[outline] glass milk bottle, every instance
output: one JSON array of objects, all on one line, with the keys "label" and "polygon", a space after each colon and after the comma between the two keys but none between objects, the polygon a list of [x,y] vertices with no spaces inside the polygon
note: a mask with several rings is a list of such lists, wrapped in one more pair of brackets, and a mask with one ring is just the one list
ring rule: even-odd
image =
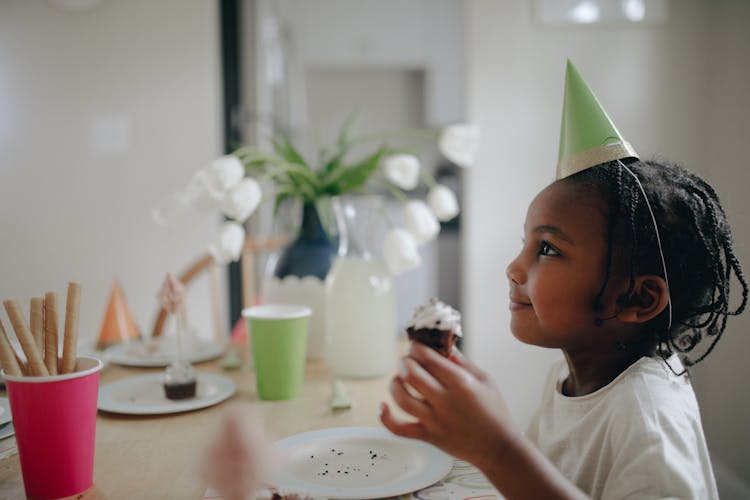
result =
[{"label": "glass milk bottle", "polygon": [[326,280],[327,298],[327,362],[336,377],[365,378],[387,375],[395,368],[397,327],[396,322],[396,301],[394,285],[380,254],[385,228],[383,199],[377,196],[344,197],[335,209],[340,231],[339,253]]},{"label": "glass milk bottle", "polygon": [[[276,217],[275,228],[279,233],[296,234],[289,244],[279,251],[269,255],[264,276],[262,296],[265,303],[306,305],[312,309],[312,314],[309,319],[307,345],[307,357],[313,359],[324,359],[327,347],[325,323],[327,294],[325,280],[338,253],[338,226],[333,207],[339,200],[330,198],[322,198],[313,203],[300,203],[282,204]],[[292,214],[301,214],[300,221],[291,222]]]}]

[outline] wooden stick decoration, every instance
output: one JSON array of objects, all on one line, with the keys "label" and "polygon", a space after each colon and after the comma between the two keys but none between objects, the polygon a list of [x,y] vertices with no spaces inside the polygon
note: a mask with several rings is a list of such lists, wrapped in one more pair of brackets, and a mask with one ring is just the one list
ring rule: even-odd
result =
[{"label": "wooden stick decoration", "polygon": [[56,292],[46,292],[44,299],[44,349],[45,353],[44,358],[46,367],[51,375],[56,375],[58,371],[57,363],[58,363],[58,350],[57,297]]},{"label": "wooden stick decoration", "polygon": [[76,354],[78,335],[78,327],[81,285],[75,282],[69,282],[67,290],[66,312],[64,332],[63,347],[62,374],[75,372],[77,360],[77,354]]},{"label": "wooden stick decoration", "polygon": [[12,376],[21,376],[22,372],[17,360],[15,351],[11,345],[1,321],[0,322],[0,363],[5,373]]},{"label": "wooden stick decoration", "polygon": [[38,376],[48,376],[49,374],[44,364],[42,356],[27,325],[16,300],[5,300],[3,303],[14,330],[28,361],[31,375]]},{"label": "wooden stick decoration", "polygon": [[41,354],[44,355],[44,340],[43,321],[44,307],[43,303],[44,299],[41,297],[33,297],[30,301],[30,327],[32,335]]},{"label": "wooden stick decoration", "polygon": [[175,316],[177,324],[176,338],[177,340],[177,363],[184,363],[183,342],[187,327],[186,313],[184,307],[184,302],[187,292],[185,286],[178,280],[168,273],[160,290],[158,296],[164,309]]}]

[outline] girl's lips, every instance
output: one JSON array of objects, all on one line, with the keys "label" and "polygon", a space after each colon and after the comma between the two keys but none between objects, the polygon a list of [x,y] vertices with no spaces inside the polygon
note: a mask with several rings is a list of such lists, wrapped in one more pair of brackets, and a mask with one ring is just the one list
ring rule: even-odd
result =
[{"label": "girl's lips", "polygon": [[530,308],[532,307],[531,303],[511,297],[510,300],[509,305],[509,309],[513,311],[514,310],[521,310],[525,309]]}]

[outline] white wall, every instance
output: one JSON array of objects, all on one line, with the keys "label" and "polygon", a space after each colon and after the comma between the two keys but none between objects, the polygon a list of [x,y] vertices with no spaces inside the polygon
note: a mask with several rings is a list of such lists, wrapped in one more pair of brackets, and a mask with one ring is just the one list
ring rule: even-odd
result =
[{"label": "white wall", "polygon": [[[703,124],[708,141],[706,153],[706,169],[708,177],[719,193],[734,231],[736,251],[740,261],[744,263],[746,273],[750,273],[750,207],[747,190],[750,185],[750,167],[747,150],[748,138],[747,125],[750,110],[750,33],[747,28],[750,18],[750,2],[735,0],[716,1],[709,17],[708,47],[710,56],[705,67],[707,94]],[[750,349],[750,312],[741,316],[730,320],[727,331],[712,354],[694,370],[694,379],[708,441],[715,457],[720,459],[728,469],[744,482],[744,491],[730,495],[722,491],[722,498],[750,498],[750,458],[747,453],[750,448],[750,392],[744,385],[750,377],[750,366],[746,360]]]},{"label": "white wall", "polygon": [[364,68],[400,68],[424,70],[426,87],[424,98],[425,119],[428,125],[437,126],[462,120],[464,115],[463,101],[464,81],[461,69],[463,61],[463,41],[460,26],[462,12],[460,0],[317,0],[313,2],[301,0],[274,1],[278,13],[290,24],[288,35],[297,52],[295,56],[305,68],[355,67]]},{"label": "white wall", "polygon": [[[750,232],[747,203],[746,121],[750,113],[747,24],[750,19],[747,3],[724,1],[718,14],[710,15],[709,6],[718,3],[687,0],[670,2],[670,20],[665,26],[648,28],[614,27],[546,28],[533,21],[531,3],[523,0],[492,1],[474,0],[466,3],[468,120],[480,124],[484,138],[477,167],[465,172],[464,295],[468,353],[495,376],[518,422],[525,425],[538,401],[542,379],[549,365],[560,354],[520,344],[508,331],[507,286],[504,269],[519,249],[526,207],[536,193],[553,178],[557,156],[565,61],[571,57],[622,132],[645,158],[660,154],[709,177],[725,196],[741,253],[750,269],[747,244]],[[747,425],[750,402],[743,383],[750,375],[747,363],[742,362],[750,344],[746,331],[749,317],[732,323],[726,338],[695,376],[712,455],[750,479],[750,460],[746,454],[750,433]]]},{"label": "white wall", "polygon": [[[161,199],[187,181],[192,172],[221,152],[221,118],[218,4],[202,0],[163,0],[103,1],[93,10],[79,13],[61,10],[42,0],[6,0],[0,3],[0,270],[0,299],[17,297],[27,310],[29,297],[56,289],[63,305],[66,284],[70,279],[83,282],[80,337],[92,340],[98,333],[112,279],[119,277],[136,320],[141,327],[150,330],[157,307],[155,295],[166,271],[177,272],[202,251],[218,226],[216,214],[194,216],[165,229],[152,222],[151,211]],[[125,128],[125,141],[101,152],[92,141],[92,127],[100,119]],[[191,292],[191,318],[202,334],[210,330],[207,283]]]}]

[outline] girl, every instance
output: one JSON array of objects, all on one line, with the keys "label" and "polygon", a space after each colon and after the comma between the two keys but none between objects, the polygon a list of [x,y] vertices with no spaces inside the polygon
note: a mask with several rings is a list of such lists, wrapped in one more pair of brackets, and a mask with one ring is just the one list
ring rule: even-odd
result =
[{"label": "girl", "polygon": [[[614,159],[561,177],[536,196],[527,212],[522,250],[506,271],[510,286],[511,331],[521,342],[563,350],[564,360],[551,368],[541,404],[526,433],[522,435],[511,421],[501,396],[487,375],[455,351],[448,360],[419,344],[413,344],[390,388],[395,403],[416,419],[404,420],[394,415],[385,403],[382,407],[381,420],[394,434],[425,440],[477,466],[506,498],[718,498],[695,397],[684,368],[707,357],[725,330],[727,318],[745,309],[748,287],[734,251],[726,216],[713,189],[702,179],[675,165],[636,161],[629,149]],[[742,298],[736,310],[730,308],[730,277],[733,272],[741,284]]]}]

